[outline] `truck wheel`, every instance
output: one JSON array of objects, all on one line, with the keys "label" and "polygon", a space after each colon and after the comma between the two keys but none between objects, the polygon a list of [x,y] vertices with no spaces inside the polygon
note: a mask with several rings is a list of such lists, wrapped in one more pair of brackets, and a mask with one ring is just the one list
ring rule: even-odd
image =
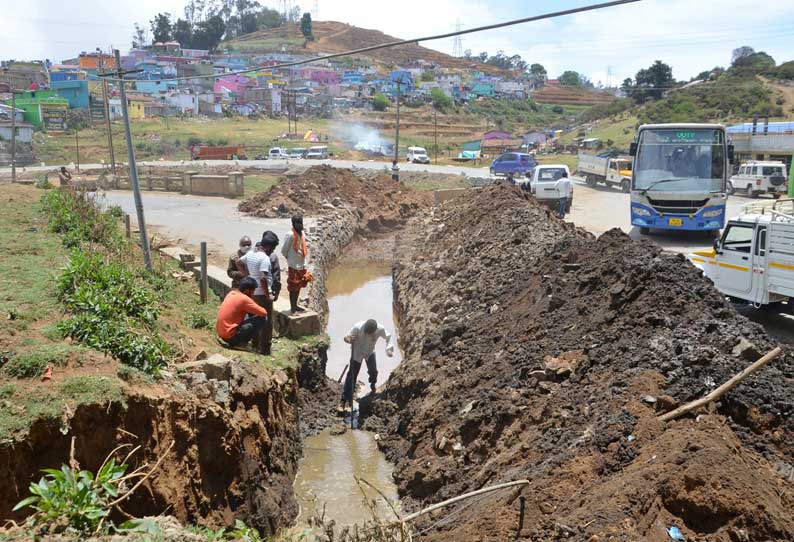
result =
[{"label": "truck wheel", "polygon": [[754,199],[759,197],[760,193],[760,191],[752,190],[749,193],[750,198],[752,198]]},{"label": "truck wheel", "polygon": [[629,193],[630,191],[630,181],[627,179],[623,179],[620,184],[621,188],[622,193]]},{"label": "truck wheel", "polygon": [[757,197],[757,193],[753,189],[753,185],[749,184],[748,184],[746,188],[746,192],[747,196],[753,198]]},{"label": "truck wheel", "polygon": [[595,177],[591,175],[588,174],[586,177],[586,185],[592,188],[596,187],[597,183],[597,181]]},{"label": "truck wheel", "polygon": [[643,235],[649,235],[650,233],[650,229],[647,227],[640,227],[640,234]]}]

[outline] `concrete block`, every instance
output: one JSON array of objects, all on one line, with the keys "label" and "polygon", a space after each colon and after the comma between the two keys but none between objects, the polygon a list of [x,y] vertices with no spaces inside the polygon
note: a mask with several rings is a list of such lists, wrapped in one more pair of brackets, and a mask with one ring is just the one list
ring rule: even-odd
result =
[{"label": "concrete block", "polygon": [[186,262],[191,262],[195,260],[195,256],[181,247],[176,246],[172,247],[165,247],[160,249],[160,252],[183,264]]},{"label": "concrete block", "polygon": [[176,366],[178,370],[183,370],[192,373],[200,373],[205,375],[205,379],[224,380],[229,380],[231,377],[231,360],[220,354],[214,354],[207,359],[181,363]]},{"label": "concrete block", "polygon": [[319,335],[322,331],[322,324],[319,314],[313,311],[309,310],[296,314],[292,314],[288,305],[286,309],[274,307],[274,312],[273,319],[274,329],[282,336],[294,339],[304,336],[313,335]]}]

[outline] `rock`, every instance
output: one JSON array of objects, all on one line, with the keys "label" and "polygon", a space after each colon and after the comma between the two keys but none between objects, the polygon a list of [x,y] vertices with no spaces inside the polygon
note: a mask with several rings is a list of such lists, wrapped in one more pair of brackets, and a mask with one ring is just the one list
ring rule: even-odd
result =
[{"label": "rock", "polygon": [[465,446],[458,442],[456,442],[452,447],[453,452],[457,454],[462,454],[465,450]]},{"label": "rock", "polygon": [[443,451],[446,447],[448,443],[447,437],[443,436],[441,438],[437,440],[436,444],[436,448],[440,451]]},{"label": "rock", "polygon": [[208,381],[206,374],[202,372],[191,372],[181,376],[181,380],[184,382],[188,389],[192,389],[204,384]]},{"label": "rock", "polygon": [[196,361],[205,360],[208,358],[208,354],[205,350],[201,350],[200,352],[196,354],[195,358],[194,358]]},{"label": "rock", "polygon": [[673,410],[679,406],[679,402],[671,396],[667,395],[661,395],[656,398],[656,411],[664,413]]},{"label": "rock", "polygon": [[567,263],[563,265],[563,270],[567,272],[573,271],[577,271],[582,268],[580,264],[572,263]]},{"label": "rock", "polygon": [[655,396],[649,395],[643,395],[641,399],[642,402],[649,405],[653,405],[656,404],[657,400]]},{"label": "rock", "polygon": [[332,210],[336,209],[336,206],[330,203],[324,203],[322,206],[322,208]]},{"label": "rock", "polygon": [[493,314],[499,311],[500,308],[498,304],[495,304],[490,307],[489,312],[491,314]]},{"label": "rock", "polygon": [[176,367],[179,371],[196,372],[201,372],[205,374],[208,379],[223,380],[228,380],[231,376],[231,360],[220,354],[214,354],[207,359],[199,360],[177,364]]},{"label": "rock", "polygon": [[540,503],[539,503],[538,507],[542,513],[548,515],[554,513],[555,509],[555,507],[549,503],[544,501]]},{"label": "rock", "polygon": [[346,424],[338,423],[332,425],[329,431],[330,434],[335,436],[342,435],[346,433],[348,428]]},{"label": "rock", "polygon": [[474,401],[471,401],[465,406],[461,409],[459,413],[461,417],[463,417],[467,415],[472,409],[474,405]]},{"label": "rock", "polygon": [[547,374],[564,378],[575,372],[577,368],[583,361],[587,360],[587,356],[582,350],[563,352],[559,357],[547,356],[544,357],[544,364]]},{"label": "rock", "polygon": [[547,378],[547,374],[545,370],[534,370],[529,373],[528,377],[533,378],[539,382],[545,381]]},{"label": "rock", "polygon": [[223,405],[229,404],[231,399],[229,382],[225,380],[210,380],[209,383],[213,390],[213,400],[217,403]]},{"label": "rock", "polygon": [[741,357],[748,361],[753,362],[762,357],[756,345],[750,342],[742,336],[739,342],[733,349],[733,354]]}]

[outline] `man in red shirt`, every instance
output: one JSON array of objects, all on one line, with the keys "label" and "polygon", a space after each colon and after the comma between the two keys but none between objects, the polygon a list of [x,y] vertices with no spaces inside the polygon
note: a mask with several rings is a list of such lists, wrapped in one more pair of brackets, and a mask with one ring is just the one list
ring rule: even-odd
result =
[{"label": "man in red shirt", "polygon": [[256,280],[251,277],[245,277],[240,282],[239,289],[233,288],[224,299],[219,309],[216,322],[216,331],[218,336],[230,346],[238,346],[246,344],[262,330],[267,321],[268,315],[266,310],[252,299],[253,293],[257,286]]}]

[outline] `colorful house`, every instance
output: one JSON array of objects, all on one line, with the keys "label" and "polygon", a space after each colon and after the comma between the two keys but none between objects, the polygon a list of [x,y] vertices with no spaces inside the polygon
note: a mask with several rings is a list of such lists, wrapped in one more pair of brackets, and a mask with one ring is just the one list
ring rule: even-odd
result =
[{"label": "colorful house", "polygon": [[115,69],[115,60],[113,56],[104,54],[94,53],[81,53],[78,58],[78,65],[81,70],[88,71],[95,73],[101,68],[103,70],[110,70]]},{"label": "colorful house", "polygon": [[78,65],[58,64],[54,64],[49,68],[50,82],[51,86],[55,81],[73,81],[83,79],[85,79],[85,72],[81,71]]},{"label": "colorful house", "polygon": [[151,95],[163,93],[171,91],[177,88],[178,85],[176,81],[164,80],[137,80],[135,83],[135,87],[138,92]]},{"label": "colorful house", "polygon": [[34,92],[26,92],[16,99],[16,107],[25,111],[24,120],[38,128],[51,133],[62,133],[67,129],[66,120],[69,104],[68,100],[55,95],[55,91],[36,91]]},{"label": "colorful house", "polygon": [[64,80],[62,81],[53,81],[51,84],[51,89],[56,91],[59,97],[67,99],[71,109],[87,109],[89,106],[89,89],[87,80]]},{"label": "colorful house", "polygon": [[471,87],[470,94],[475,97],[491,97],[495,95],[495,84],[488,82],[477,82]]},{"label": "colorful house", "polygon": [[163,116],[165,111],[165,106],[146,96],[127,96],[128,112],[130,119],[143,119],[156,116]]}]

